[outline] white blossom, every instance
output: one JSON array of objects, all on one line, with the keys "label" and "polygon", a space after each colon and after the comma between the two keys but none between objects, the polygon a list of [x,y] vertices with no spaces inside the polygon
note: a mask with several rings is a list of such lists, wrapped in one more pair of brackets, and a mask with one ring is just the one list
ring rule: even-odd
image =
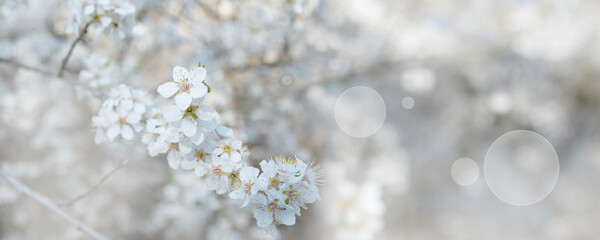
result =
[{"label": "white blossom", "polygon": [[104,32],[105,35],[111,35],[115,41],[117,41],[127,35],[131,34],[131,30],[135,22],[135,6],[127,1],[121,0],[71,0],[69,2],[71,7],[67,22],[66,34],[71,34],[78,35],[80,26],[89,22],[94,29],[96,33]]},{"label": "white blossom", "polygon": [[230,192],[229,197],[236,199],[245,199],[241,207],[245,207],[249,202],[249,197],[254,196],[259,190],[258,186],[255,186],[260,170],[253,167],[243,167],[240,172],[239,179],[241,183],[239,187],[235,188],[234,190]]},{"label": "white blossom", "polygon": [[109,58],[94,54],[84,60],[85,67],[79,74],[79,79],[90,87],[96,89],[106,87],[112,87],[113,84],[117,82],[118,79],[115,73],[115,71],[110,59]]},{"label": "white blossom", "polygon": [[[300,215],[300,211],[320,198],[317,186],[322,183],[321,172],[317,166],[308,165],[299,159],[279,156],[260,162],[260,169],[248,166],[246,162],[249,152],[241,141],[232,139],[232,129],[224,125],[220,116],[212,107],[202,104],[206,88],[202,81],[206,73],[204,68],[196,68],[190,72],[180,67],[175,67],[173,81],[163,84],[157,90],[164,98],[177,94],[172,105],[164,106],[157,110],[145,92],[131,89],[123,84],[110,90],[108,97],[103,103],[98,115],[92,120],[97,130],[97,139],[107,139],[111,141],[120,136],[124,139],[132,139],[135,133],[144,130],[141,140],[147,146],[151,157],[165,152],[168,164],[172,169],[193,170],[195,176],[202,178],[207,188],[221,194],[228,193],[229,198],[242,200],[242,208],[250,204],[258,226],[271,234],[276,234],[275,226],[280,224],[289,225],[295,224],[295,215]],[[145,128],[140,126],[145,122]]]},{"label": "white blossom", "polygon": [[146,123],[146,130],[142,137],[142,142],[148,145],[148,149],[150,156],[155,156],[158,154],[167,152],[169,148],[169,144],[173,143],[178,141],[179,136],[174,128],[170,126],[170,122],[167,121],[161,118],[157,118],[153,119],[149,119]]},{"label": "white blossom", "polygon": [[143,130],[142,118],[148,106],[152,105],[152,101],[148,97],[145,92],[138,90],[133,90],[125,85],[119,85],[118,87],[111,89],[109,96],[103,103],[98,115],[91,119],[96,129],[96,143],[100,143],[106,140],[110,141],[114,141],[117,135],[126,140],[132,140],[135,133]]},{"label": "white blossom", "polygon": [[213,156],[211,164],[211,168],[207,174],[207,184],[209,189],[216,190],[216,194],[223,194],[228,190],[229,182],[228,174],[233,170],[234,164],[226,159],[214,156]]},{"label": "white blossom", "polygon": [[225,156],[235,162],[240,162],[242,159],[242,157],[247,155],[247,152],[244,147],[243,149],[242,142],[238,140],[232,141],[228,139],[225,139],[220,141],[217,147],[213,152],[212,154],[214,154],[220,156]]},{"label": "white blossom", "polygon": [[205,96],[208,90],[208,88],[203,84],[206,74],[206,70],[202,67],[195,68],[189,71],[185,68],[178,66],[176,66],[173,70],[172,82],[162,83],[157,90],[160,95],[166,98],[170,97],[175,94],[175,104],[182,110],[186,110],[192,102],[192,99],[201,98]]},{"label": "white blossom", "polygon": [[258,227],[265,228],[274,223],[274,224],[295,225],[295,211],[292,207],[285,203],[283,197],[270,193],[265,194],[257,194],[251,198],[253,208],[253,212],[255,219],[256,217]]}]

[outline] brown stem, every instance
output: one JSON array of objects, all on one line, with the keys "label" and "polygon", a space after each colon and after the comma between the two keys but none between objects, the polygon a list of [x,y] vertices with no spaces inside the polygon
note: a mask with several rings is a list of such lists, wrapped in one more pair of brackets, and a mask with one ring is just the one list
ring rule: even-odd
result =
[{"label": "brown stem", "polygon": [[25,69],[33,71],[39,73],[43,75],[45,74],[49,75],[53,75],[54,74],[49,71],[45,70],[29,66],[13,60],[0,58],[0,63],[6,63],[12,65],[16,67]]},{"label": "brown stem", "polygon": [[[14,67],[26,69],[42,75],[55,75],[52,72],[34,67],[26,65],[11,59],[8,59],[0,58],[0,63],[6,63],[14,66]],[[57,77],[60,79],[70,83],[75,84],[87,89],[88,90],[95,96],[101,99],[105,97],[103,93],[98,91],[98,90],[90,88],[90,87],[84,84],[76,78],[64,76],[60,77]]]},{"label": "brown stem", "polygon": [[88,22],[81,31],[78,37],[73,43],[70,48],[67,54],[63,60],[59,71],[57,75],[58,77],[62,77],[67,63],[70,58],[75,47],[83,38],[84,36],[87,32],[88,27],[90,26],[92,22]]},{"label": "brown stem", "polygon": [[83,198],[88,196],[93,191],[97,188],[112,175],[120,169],[124,167],[128,162],[126,159],[125,161],[121,162],[118,166],[102,177],[96,184],[92,186],[89,190],[82,194],[69,201],[68,201],[58,204],[60,206],[68,206],[73,204],[79,200]]}]

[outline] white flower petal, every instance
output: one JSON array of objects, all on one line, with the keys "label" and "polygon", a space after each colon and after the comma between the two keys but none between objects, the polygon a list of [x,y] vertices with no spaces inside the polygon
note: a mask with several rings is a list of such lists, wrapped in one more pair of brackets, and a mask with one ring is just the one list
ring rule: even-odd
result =
[{"label": "white flower petal", "polygon": [[119,107],[124,110],[128,111],[133,108],[133,101],[130,99],[123,99],[120,103]]},{"label": "white flower petal", "polygon": [[249,198],[245,198],[243,203],[240,208],[242,208],[248,205],[249,201]]},{"label": "white flower petal", "polygon": [[196,161],[185,159],[181,162],[181,168],[185,170],[190,170],[194,169],[196,165]]},{"label": "white flower petal", "polygon": [[166,98],[168,98],[170,97],[178,91],[178,87],[176,83],[172,82],[167,82],[162,84],[157,88],[157,92],[162,96]]},{"label": "white flower petal", "polygon": [[277,218],[278,222],[282,224],[290,226],[295,224],[295,213],[293,210],[289,209],[285,210],[282,210],[278,211]]},{"label": "white flower petal", "polygon": [[230,157],[233,162],[240,162],[241,160],[241,156],[239,152],[235,151],[233,152],[231,152]]},{"label": "white flower petal", "polygon": [[239,189],[231,192],[230,192],[228,196],[233,199],[240,199],[244,197],[245,197],[244,191]]},{"label": "white flower petal", "polygon": [[121,132],[120,126],[115,124],[116,125],[111,126],[107,131],[107,136],[111,142],[118,134],[119,136],[120,130]]},{"label": "white flower petal", "polygon": [[202,83],[198,84],[200,85],[194,85],[190,90],[190,94],[192,98],[200,98],[205,96],[208,90],[208,88]]},{"label": "white flower petal", "polygon": [[134,135],[133,130],[129,125],[123,125],[121,131],[121,135],[123,138],[127,140],[131,140],[132,139]]},{"label": "white flower petal", "polygon": [[216,192],[217,194],[221,194],[225,193],[228,189],[227,182],[223,181],[219,181],[216,187]]},{"label": "white flower petal", "polygon": [[216,128],[218,134],[224,137],[228,137],[232,135],[232,129],[228,127],[224,126],[220,126]]},{"label": "white flower petal", "polygon": [[260,171],[256,168],[249,166],[248,167],[244,167],[240,172],[240,178],[244,181],[255,181]]},{"label": "white flower petal", "polygon": [[134,106],[134,111],[141,114],[145,112],[146,110],[146,109],[145,105],[140,103],[136,103]]},{"label": "white flower petal", "polygon": [[167,108],[164,113],[164,116],[166,120],[171,122],[181,120],[183,116],[183,114],[180,109],[176,106],[172,106],[172,107]]},{"label": "white flower petal", "polygon": [[278,239],[279,233],[277,229],[273,223],[265,228],[265,232],[274,239]]},{"label": "white flower petal", "polygon": [[195,121],[191,121],[190,119],[186,118],[182,120],[181,129],[184,134],[189,137],[194,136],[197,130],[197,125]]},{"label": "white flower petal", "polygon": [[199,145],[203,142],[204,138],[204,134],[197,132],[197,133],[194,139],[192,139],[193,141],[192,143],[195,145]]},{"label": "white flower petal", "polygon": [[168,163],[171,168],[176,169],[178,168],[181,161],[181,157],[177,151],[172,150],[168,153],[167,157]]},{"label": "white flower petal", "polygon": [[89,15],[95,11],[95,5],[93,4],[89,4],[85,6],[83,10],[83,14],[85,15]]},{"label": "white flower petal", "polygon": [[[207,168],[203,166],[196,166],[196,168],[194,170],[194,174],[198,177],[202,177],[208,173],[208,168]],[[203,165],[205,165],[204,163]]]},{"label": "white flower petal", "polygon": [[129,113],[126,119],[126,122],[132,124],[138,123],[141,119],[141,114],[133,112]]},{"label": "white flower petal", "polygon": [[112,21],[112,18],[108,16],[104,16],[100,18],[100,22],[101,22],[102,29],[106,28]]},{"label": "white flower petal", "polygon": [[271,213],[263,210],[257,209],[258,210],[254,211],[254,216],[257,221],[257,223],[258,227],[263,228],[267,227],[269,225],[273,222],[273,218]]},{"label": "white flower petal", "polygon": [[184,68],[179,66],[175,66],[173,70],[173,76],[172,74],[173,79],[176,83],[180,83],[185,77],[186,79],[186,75],[188,75],[188,73],[187,69]]},{"label": "white flower petal", "polygon": [[184,92],[180,92],[180,93],[176,95],[175,100],[177,106],[183,111],[187,109],[190,105],[192,100],[192,98],[189,93]]},{"label": "white flower petal", "polygon": [[194,85],[203,85],[202,83],[204,80],[206,76],[206,69],[201,67],[197,67],[199,68],[192,69],[189,73],[189,78],[190,82]]},{"label": "white flower petal", "polygon": [[179,146],[178,144],[179,150],[180,150],[182,154],[186,154],[190,153],[192,149],[188,147],[183,144],[181,143],[183,142],[179,142]]},{"label": "white flower petal", "polygon": [[129,98],[131,97],[131,93],[130,88],[126,85],[122,84],[118,86],[118,89],[119,93],[122,97],[123,98]]},{"label": "white flower petal", "polygon": [[150,143],[148,146],[148,148],[150,156],[156,156],[157,154],[164,153],[168,151],[168,146],[167,144],[163,142],[158,141],[156,142]]},{"label": "white flower petal", "polygon": [[172,143],[179,142],[179,135],[178,130],[175,130],[177,129],[170,127],[172,128],[169,128],[167,133],[166,134],[166,141]]}]

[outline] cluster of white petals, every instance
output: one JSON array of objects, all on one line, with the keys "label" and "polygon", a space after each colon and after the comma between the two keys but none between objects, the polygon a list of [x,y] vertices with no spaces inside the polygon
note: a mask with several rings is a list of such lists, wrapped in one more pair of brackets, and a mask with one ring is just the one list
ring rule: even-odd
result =
[{"label": "cluster of white petals", "polygon": [[153,103],[147,93],[141,90],[132,89],[124,84],[111,89],[107,99],[102,104],[97,116],[92,117],[92,124],[96,131],[95,142],[100,143],[107,141],[113,142],[118,137],[127,140],[133,139],[136,133],[140,132],[143,128],[143,119],[149,108]]},{"label": "cluster of white petals", "polygon": [[[247,188],[248,184],[241,186],[245,194],[241,197],[248,197],[252,203],[253,213],[259,227],[268,229],[273,227],[278,224],[291,225],[295,225],[295,215],[300,216],[301,209],[307,209],[306,204],[315,203],[320,197],[317,186],[322,183],[321,176],[322,174],[318,166],[306,163],[296,158],[287,158],[283,156],[278,156],[268,161],[264,160],[259,164],[263,172],[259,176],[253,175],[249,178],[255,181],[258,190],[254,193]],[[234,198],[241,196],[235,192],[229,195]],[[253,173],[257,172],[252,169]]]},{"label": "cluster of white petals", "polygon": [[106,35],[110,35],[116,41],[125,35],[129,35],[135,22],[135,14],[136,10],[135,6],[125,0],[71,0],[69,1],[71,8],[67,22],[66,34],[79,35],[81,25],[90,24],[94,27],[96,33],[102,32]]},{"label": "cluster of white petals", "polygon": [[[232,130],[224,124],[219,114],[212,107],[202,104],[209,89],[204,82],[206,74],[204,67],[195,68],[189,71],[182,67],[176,66],[173,71],[173,80],[159,86],[157,92],[162,96],[168,98],[175,95],[172,105],[161,108],[147,122],[141,141],[147,145],[150,156],[166,153],[169,166],[174,169],[193,170],[196,176],[203,179],[209,189],[215,190],[218,195],[227,193],[230,198],[243,200],[242,207],[250,206],[257,221],[258,227],[267,229],[267,233],[276,234],[275,224],[295,225],[295,215],[300,215],[301,208],[320,199],[317,186],[321,183],[321,173],[317,165],[307,164],[296,158],[288,158],[278,156],[268,161],[263,160],[260,164],[260,170],[248,165],[247,160],[249,153],[246,146],[240,141],[232,138]],[[124,122],[128,123],[126,117]]]},{"label": "cluster of white petals", "polygon": [[93,89],[98,89],[103,90],[111,87],[115,85],[117,81],[118,75],[110,59],[106,57],[94,54],[89,57],[83,60],[85,67],[79,74],[79,80],[89,87]]}]

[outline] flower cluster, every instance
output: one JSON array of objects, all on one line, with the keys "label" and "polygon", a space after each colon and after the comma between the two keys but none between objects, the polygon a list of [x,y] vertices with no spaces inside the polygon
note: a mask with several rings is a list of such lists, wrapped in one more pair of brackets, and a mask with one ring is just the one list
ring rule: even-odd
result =
[{"label": "flower cluster", "polygon": [[287,158],[280,156],[260,163],[261,170],[248,165],[246,161],[249,153],[241,141],[232,139],[232,130],[224,124],[219,114],[212,107],[202,104],[209,88],[204,81],[206,74],[204,67],[195,68],[189,71],[182,67],[176,66],[173,71],[173,80],[159,86],[157,92],[162,96],[168,98],[175,95],[172,105],[163,108],[146,121],[146,127],[142,137],[142,142],[148,145],[148,150],[151,157],[166,152],[169,166],[175,169],[193,170],[196,176],[202,178],[209,188],[219,194],[227,193],[230,198],[243,200],[242,207],[250,205],[259,227],[267,229],[271,233],[276,233],[275,224],[291,225],[295,224],[295,215],[300,215],[301,208],[320,199],[317,186],[321,183],[321,173],[318,167],[295,158]]},{"label": "flower cluster", "polygon": [[79,78],[82,82],[88,86],[93,89],[102,89],[108,88],[114,86],[118,79],[118,75],[109,58],[94,54],[89,57],[83,60],[85,67],[79,74]]},{"label": "flower cluster", "polygon": [[263,172],[258,177],[258,169],[251,167],[247,171],[246,176],[241,179],[243,184],[228,195],[233,198],[246,198],[244,204],[248,203],[248,198],[252,203],[253,213],[259,227],[269,229],[278,224],[291,225],[295,225],[295,215],[300,216],[300,209],[306,209],[306,204],[313,203],[320,199],[317,186],[322,183],[321,177],[322,173],[318,166],[306,163],[296,158],[287,158],[283,156],[278,156],[268,161],[263,160],[260,165]]},{"label": "flower cluster", "polygon": [[275,226],[279,224],[295,225],[295,215],[300,215],[301,208],[320,199],[317,186],[322,183],[322,174],[318,166],[306,163],[296,158],[286,158],[282,156],[260,162],[260,170],[247,164],[249,153],[246,146],[240,141],[232,138],[232,129],[226,126],[218,113],[212,107],[202,104],[209,88],[205,82],[206,70],[202,66],[189,71],[182,67],[176,66],[173,71],[173,80],[159,86],[157,92],[162,96],[168,98],[175,95],[172,105],[158,108],[154,107],[152,99],[143,91],[131,89],[124,84],[113,88],[98,113],[91,121],[96,129],[96,142],[113,141],[118,137],[127,140],[133,139],[135,133],[142,132],[141,141],[146,144],[150,156],[166,153],[169,166],[174,169],[193,170],[196,176],[203,179],[207,187],[219,194],[227,193],[230,198],[243,200],[242,207],[250,206],[259,228],[264,228],[271,234],[276,234]]},{"label": "flower cluster", "polygon": [[101,143],[108,140],[112,142],[119,136],[126,140],[132,140],[136,132],[140,132],[143,128],[143,119],[148,111],[147,110],[153,103],[147,93],[141,90],[132,89],[125,85],[119,85],[111,90],[107,98],[102,104],[97,116],[92,117],[92,123],[96,131],[95,140],[96,143]]},{"label": "flower cluster", "polygon": [[134,5],[125,0],[70,0],[71,9],[67,21],[66,33],[71,34],[78,35],[81,24],[91,24],[97,33],[104,32],[105,35],[111,35],[115,41],[118,41],[122,36],[130,34],[135,21],[135,13],[136,9]]}]

